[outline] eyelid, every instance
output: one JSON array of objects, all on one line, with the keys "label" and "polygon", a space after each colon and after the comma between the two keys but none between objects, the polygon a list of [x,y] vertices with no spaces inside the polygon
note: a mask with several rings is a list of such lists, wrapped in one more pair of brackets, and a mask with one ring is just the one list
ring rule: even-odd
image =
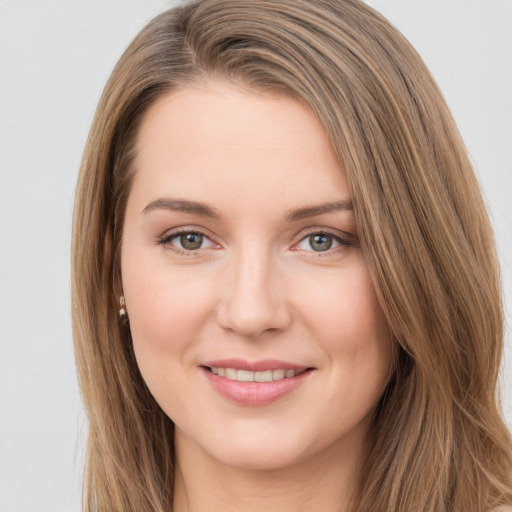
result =
[{"label": "eyelid", "polygon": [[[299,234],[298,239],[290,249],[295,251],[300,250],[320,256],[334,253],[342,249],[352,247],[359,248],[360,246],[357,236],[350,233],[335,229],[317,226],[309,228]],[[189,256],[197,256],[199,252],[205,249],[210,249],[213,245],[217,248],[222,248],[222,245],[216,241],[214,236],[211,235],[203,228],[191,225],[192,226],[182,226],[168,230],[157,238],[157,243],[168,247],[175,252]],[[316,234],[325,234],[333,237],[339,244],[337,247],[331,248],[325,251],[319,251],[299,249],[296,247],[308,237]],[[200,234],[211,242],[212,246],[193,250],[182,249],[169,243],[173,239],[184,233],[191,233]]]},{"label": "eyelid", "polygon": [[[219,243],[215,241],[214,237],[209,234],[202,228],[191,226],[180,226],[180,227],[168,230],[157,238],[157,243],[168,248],[173,251],[183,255],[192,256],[197,256],[201,250],[221,247]],[[195,250],[189,250],[183,249],[170,243],[174,239],[185,233],[198,234],[210,241],[211,245],[212,246],[200,248]]]},{"label": "eyelid", "polygon": [[[359,248],[360,246],[357,237],[349,233],[330,228],[320,227],[312,227],[300,233],[300,239],[293,245],[292,250],[304,250],[305,252],[309,252],[319,256],[331,254],[345,248],[352,247]],[[319,251],[300,249],[296,248],[299,244],[309,237],[316,234],[323,234],[331,236],[340,244],[333,248],[331,248],[325,251]]]}]

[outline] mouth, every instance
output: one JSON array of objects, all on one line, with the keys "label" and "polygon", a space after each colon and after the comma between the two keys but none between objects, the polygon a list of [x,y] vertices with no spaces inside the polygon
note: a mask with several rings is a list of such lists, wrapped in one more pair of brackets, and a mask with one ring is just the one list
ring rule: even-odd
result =
[{"label": "mouth", "polygon": [[226,367],[204,366],[205,369],[215,375],[217,375],[222,378],[240,382],[258,382],[263,383],[267,382],[278,381],[295,377],[309,370],[311,368],[295,369],[286,369],[282,368],[278,369],[259,371],[255,371]]},{"label": "mouth", "polygon": [[291,393],[302,385],[314,371],[313,367],[302,366],[275,360],[260,361],[252,363],[236,359],[215,361],[206,363],[200,366],[212,387],[222,396],[232,402],[247,406],[263,406],[278,400]]}]

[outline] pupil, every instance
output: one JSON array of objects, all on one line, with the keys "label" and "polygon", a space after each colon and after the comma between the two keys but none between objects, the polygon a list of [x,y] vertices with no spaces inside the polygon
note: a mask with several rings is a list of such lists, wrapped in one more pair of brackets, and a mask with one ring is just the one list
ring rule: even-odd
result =
[{"label": "pupil", "polygon": [[196,233],[187,233],[180,236],[180,242],[183,248],[191,250],[197,249],[201,247],[203,239],[203,235]]},{"label": "pupil", "polygon": [[312,248],[316,251],[325,251],[331,248],[332,244],[332,238],[330,235],[322,234],[318,234],[310,236],[310,244]]}]

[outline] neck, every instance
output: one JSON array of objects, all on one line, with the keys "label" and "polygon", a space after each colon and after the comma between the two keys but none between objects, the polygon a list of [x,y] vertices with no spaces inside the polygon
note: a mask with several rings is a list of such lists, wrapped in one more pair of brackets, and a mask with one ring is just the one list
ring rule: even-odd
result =
[{"label": "neck", "polygon": [[173,512],[259,512],[263,510],[267,512],[286,512],[292,510],[296,512],[347,512],[350,508],[350,498],[357,483],[365,450],[363,439],[355,440],[342,446],[329,446],[313,457],[282,468],[254,469],[235,467],[220,462],[212,457],[181,431],[177,429],[175,442],[176,446],[176,465]]}]

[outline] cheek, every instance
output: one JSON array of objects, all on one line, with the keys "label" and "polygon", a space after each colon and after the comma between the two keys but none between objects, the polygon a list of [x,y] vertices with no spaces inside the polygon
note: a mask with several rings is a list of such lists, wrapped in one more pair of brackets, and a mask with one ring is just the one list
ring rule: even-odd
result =
[{"label": "cheek", "polygon": [[193,400],[187,400],[194,391],[190,388],[186,394],[180,387],[190,375],[190,370],[195,370],[197,340],[201,338],[200,332],[207,323],[211,291],[205,279],[194,279],[182,269],[171,268],[167,265],[155,263],[135,266],[131,258],[126,257],[123,269],[125,278],[123,284],[129,318],[134,350],[138,366],[143,378],[154,397],[169,417],[194,417],[195,411],[190,409]]},{"label": "cheek", "polygon": [[348,432],[356,425],[365,425],[386,386],[390,373],[392,361],[392,345],[390,332],[383,312],[378,302],[366,268],[361,266],[341,271],[339,280],[326,283],[320,300],[310,302],[309,313],[307,319],[310,330],[314,330],[317,343],[326,357],[322,368],[327,376],[321,391],[314,400],[323,411],[322,420],[326,439],[333,439],[339,436],[341,432]]},{"label": "cheek", "polygon": [[351,373],[370,371],[377,372],[377,376],[388,373],[391,359],[391,336],[385,316],[377,300],[366,266],[362,264],[344,269],[335,276],[330,275],[321,285],[322,293],[314,294],[308,299],[308,304],[303,305],[302,310],[307,312],[306,321],[311,329],[317,333],[317,341],[334,364],[341,364]]},{"label": "cheek", "polygon": [[171,268],[163,264],[134,265],[130,257],[126,257],[123,268],[123,285],[135,351],[140,365],[146,360],[153,359],[158,360],[159,355],[173,353],[178,357],[185,357],[188,345],[203,324],[210,300],[211,292],[207,280],[194,278],[186,270]]}]

